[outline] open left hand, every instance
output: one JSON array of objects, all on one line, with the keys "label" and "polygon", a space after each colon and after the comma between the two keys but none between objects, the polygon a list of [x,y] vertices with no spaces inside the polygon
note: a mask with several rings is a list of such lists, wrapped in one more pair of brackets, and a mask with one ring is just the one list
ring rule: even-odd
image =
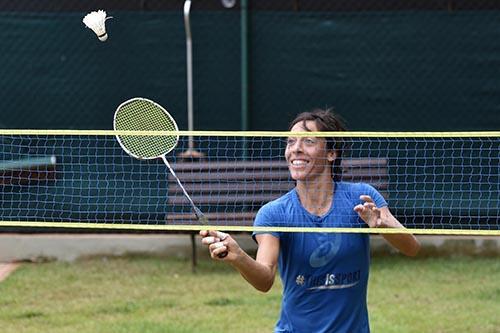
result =
[{"label": "open left hand", "polygon": [[379,228],[390,227],[387,218],[380,208],[378,208],[371,197],[367,195],[361,195],[359,199],[365,202],[363,204],[359,204],[354,207],[354,211],[356,211],[362,220],[371,228]]}]

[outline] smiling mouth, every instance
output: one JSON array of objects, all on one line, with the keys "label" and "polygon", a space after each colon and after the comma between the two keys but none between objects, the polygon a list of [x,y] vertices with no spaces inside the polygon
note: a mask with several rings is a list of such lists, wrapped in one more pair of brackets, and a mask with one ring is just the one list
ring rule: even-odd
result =
[{"label": "smiling mouth", "polygon": [[299,159],[294,159],[296,160],[291,160],[290,165],[293,167],[302,167],[306,166],[309,162],[310,161]]}]

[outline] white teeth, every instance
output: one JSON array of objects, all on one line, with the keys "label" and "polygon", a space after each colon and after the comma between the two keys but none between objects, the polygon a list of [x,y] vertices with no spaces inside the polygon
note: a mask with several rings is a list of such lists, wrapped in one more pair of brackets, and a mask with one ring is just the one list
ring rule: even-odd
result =
[{"label": "white teeth", "polygon": [[293,160],[292,163],[292,165],[298,166],[307,164],[307,161],[301,160]]}]

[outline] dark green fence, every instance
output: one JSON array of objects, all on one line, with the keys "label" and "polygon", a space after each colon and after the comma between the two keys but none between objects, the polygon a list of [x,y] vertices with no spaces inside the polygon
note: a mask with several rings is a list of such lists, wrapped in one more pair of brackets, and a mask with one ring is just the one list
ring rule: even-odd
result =
[{"label": "dark green fence", "polygon": [[[486,1],[420,1],[416,4],[396,4],[390,1],[358,2],[307,1],[248,1],[247,24],[242,26],[240,2],[233,9],[226,9],[216,0],[193,2],[191,13],[193,45],[195,129],[241,129],[242,95],[248,97],[248,130],[280,130],[285,128],[289,119],[298,112],[315,107],[332,106],[348,121],[349,129],[358,130],[475,130],[500,128],[500,77],[497,69],[500,62],[500,5]],[[120,102],[134,96],[148,97],[166,105],[179,121],[181,127],[186,129],[186,53],[182,1],[155,2],[107,1],[84,4],[72,1],[18,1],[0,4],[0,38],[2,45],[0,56],[0,103],[2,128],[45,128],[110,129],[113,111]],[[107,21],[109,40],[102,44],[81,21],[86,12],[103,7],[114,18]],[[247,36],[247,53],[242,64],[242,36]],[[241,73],[245,67],[248,73],[247,84],[241,84]]]}]

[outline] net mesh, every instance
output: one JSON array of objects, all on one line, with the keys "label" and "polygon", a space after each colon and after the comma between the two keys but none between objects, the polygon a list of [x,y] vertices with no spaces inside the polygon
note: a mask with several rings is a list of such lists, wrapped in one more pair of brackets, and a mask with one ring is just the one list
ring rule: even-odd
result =
[{"label": "net mesh", "polygon": [[[174,230],[197,224],[190,205],[166,167],[160,160],[138,161],[125,154],[112,135],[30,135],[0,135],[0,181],[2,185],[0,226],[36,222],[43,226],[64,226],[79,223],[89,227],[103,226],[137,225],[147,229],[163,226]],[[343,174],[341,182],[368,183],[384,196],[392,211],[406,228],[428,230],[438,233],[448,230],[499,232],[500,194],[500,140],[498,136],[487,137],[347,137],[342,139],[350,149],[342,160]],[[283,157],[287,138],[268,136],[245,137],[231,136],[195,136],[198,151],[204,156],[197,160],[182,160],[178,155],[189,148],[188,137],[181,135],[179,144],[169,156],[173,168],[195,203],[208,217],[211,225],[242,230],[252,226],[254,216],[261,206],[287,193],[295,186]],[[275,227],[291,227],[285,222],[278,222]],[[347,224],[334,227],[352,227]]]},{"label": "net mesh", "polygon": [[[177,127],[171,116],[161,107],[151,101],[143,99],[134,99],[121,105],[115,114],[115,130],[122,131],[176,131]],[[177,135],[163,135],[149,136],[127,135],[117,135],[118,139],[126,151],[133,156],[142,159],[149,159],[158,157],[167,154],[176,146],[178,139]]]}]

